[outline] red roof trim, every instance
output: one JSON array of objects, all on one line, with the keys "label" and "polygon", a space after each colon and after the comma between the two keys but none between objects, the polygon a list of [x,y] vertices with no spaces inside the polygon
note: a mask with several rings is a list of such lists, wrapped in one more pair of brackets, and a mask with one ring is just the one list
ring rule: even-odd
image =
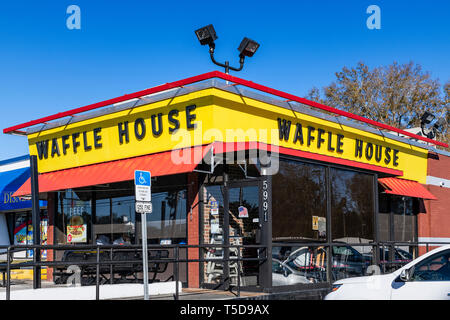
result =
[{"label": "red roof trim", "polygon": [[140,97],[146,95],[159,92],[178,87],[213,78],[219,78],[225,80],[273,95],[304,104],[342,116],[356,120],[384,129],[398,133],[420,140],[448,148],[448,144],[417,135],[376,121],[366,118],[338,109],[299,97],[249,81],[217,71],[213,71],[208,73],[169,83],[140,91],[134,93],[92,104],[53,115],[34,120],[7,128],[2,131],[5,133],[21,132],[19,130],[24,128],[65,117],[92,110],[116,103]]}]

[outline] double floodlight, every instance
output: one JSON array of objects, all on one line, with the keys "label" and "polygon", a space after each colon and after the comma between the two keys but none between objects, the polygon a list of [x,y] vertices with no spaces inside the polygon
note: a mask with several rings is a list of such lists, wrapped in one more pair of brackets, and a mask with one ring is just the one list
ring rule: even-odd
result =
[{"label": "double floodlight", "polygon": [[444,125],[444,121],[446,121],[442,118],[436,119],[435,115],[427,111],[425,111],[423,115],[422,115],[420,119],[421,121],[421,128],[422,132],[426,137],[430,139],[434,139],[436,137],[437,131],[438,129]]},{"label": "double floodlight", "polygon": [[196,30],[195,33],[201,45],[208,45],[211,59],[213,63],[217,65],[225,68],[225,73],[228,74],[230,69],[235,71],[239,71],[243,69],[244,61],[245,57],[252,57],[260,46],[257,42],[246,37],[242,40],[238,48],[240,61],[240,68],[235,68],[230,66],[227,60],[224,64],[216,61],[214,58],[215,41],[218,37],[216,33],[212,24],[206,26]]}]

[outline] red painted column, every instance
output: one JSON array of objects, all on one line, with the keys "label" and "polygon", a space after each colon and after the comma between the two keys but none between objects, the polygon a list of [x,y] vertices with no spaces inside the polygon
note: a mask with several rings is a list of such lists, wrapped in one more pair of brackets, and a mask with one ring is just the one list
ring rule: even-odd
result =
[{"label": "red painted column", "polygon": [[[198,174],[194,172],[188,174],[188,202],[187,225],[187,241],[188,245],[199,245],[199,193]],[[200,281],[199,262],[188,262],[188,288],[198,288],[200,285]],[[188,259],[199,259],[199,248],[188,248]]]}]

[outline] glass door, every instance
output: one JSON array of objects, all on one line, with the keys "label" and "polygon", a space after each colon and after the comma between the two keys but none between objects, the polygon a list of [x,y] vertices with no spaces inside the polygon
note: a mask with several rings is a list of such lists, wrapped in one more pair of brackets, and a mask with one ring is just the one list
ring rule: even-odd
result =
[{"label": "glass door", "polygon": [[[205,244],[225,244],[227,236],[229,245],[254,245],[260,243],[260,226],[259,181],[231,181],[226,188],[222,185],[211,185],[205,187],[204,233],[203,240]],[[226,265],[224,260],[226,248],[210,246],[204,257],[210,260],[204,264],[204,284],[220,285],[224,283],[224,269]],[[258,285],[259,261],[244,261],[240,262],[230,261],[228,267],[229,284],[235,286],[240,274],[240,286],[246,286]],[[239,256],[243,258],[256,258],[258,254],[257,248],[241,248],[231,247],[228,252],[231,260]]]},{"label": "glass door", "polygon": [[[230,184],[228,191],[229,201],[229,231],[230,245],[243,245],[244,247],[240,249],[234,248],[230,248],[230,257],[238,257],[238,251],[241,258],[254,258],[258,257],[258,249],[254,247],[245,247],[245,246],[257,245],[261,243],[260,232],[259,187],[258,183],[250,182],[252,183],[236,183]],[[258,284],[259,266],[258,261],[244,261],[237,263],[230,262],[230,277],[232,286],[236,284],[238,269],[241,275],[240,284],[243,286],[254,286]]]},{"label": "glass door", "polygon": [[203,222],[203,243],[209,245],[204,253],[204,258],[209,259],[204,264],[204,276],[203,283],[215,287],[223,284],[224,276],[223,271],[224,265],[223,261],[224,255],[224,251],[222,247],[214,247],[215,244],[221,245],[224,244],[224,228],[225,206],[225,189],[223,185],[207,185],[204,189],[205,204]]}]

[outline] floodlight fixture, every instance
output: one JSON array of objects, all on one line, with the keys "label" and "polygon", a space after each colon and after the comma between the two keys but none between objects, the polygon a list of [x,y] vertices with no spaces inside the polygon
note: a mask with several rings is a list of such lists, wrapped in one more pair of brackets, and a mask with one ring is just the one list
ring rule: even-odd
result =
[{"label": "floodlight fixture", "polygon": [[435,116],[429,112],[427,111],[425,111],[423,115],[421,117],[421,123],[424,123],[422,124],[427,125],[431,123],[435,118]]},{"label": "floodlight fixture", "polygon": [[221,63],[216,61],[214,57],[215,45],[215,41],[218,37],[216,33],[212,24],[206,26],[196,30],[195,33],[201,45],[209,45],[209,50],[211,61],[215,64],[221,67],[225,68],[225,73],[228,74],[229,70],[238,71],[243,69],[245,57],[252,57],[259,47],[260,45],[255,41],[245,37],[238,48],[239,54],[239,58],[240,68],[233,67],[229,65],[229,61],[225,61],[225,63]]},{"label": "floodlight fixture", "polygon": [[259,47],[260,46],[257,42],[246,37],[244,37],[244,38],[241,42],[239,47],[238,48],[239,53],[240,51],[240,57],[241,55],[243,56],[252,57]]},{"label": "floodlight fixture", "polygon": [[442,121],[438,120],[437,120],[435,115],[427,111],[425,111],[423,115],[422,115],[420,119],[421,121],[421,128],[422,132],[426,137],[430,139],[434,139],[436,137],[437,131],[442,124]]},{"label": "floodlight fixture", "polygon": [[195,33],[201,45],[205,45],[214,46],[214,41],[218,38],[212,24],[210,24],[206,26],[196,30]]}]

